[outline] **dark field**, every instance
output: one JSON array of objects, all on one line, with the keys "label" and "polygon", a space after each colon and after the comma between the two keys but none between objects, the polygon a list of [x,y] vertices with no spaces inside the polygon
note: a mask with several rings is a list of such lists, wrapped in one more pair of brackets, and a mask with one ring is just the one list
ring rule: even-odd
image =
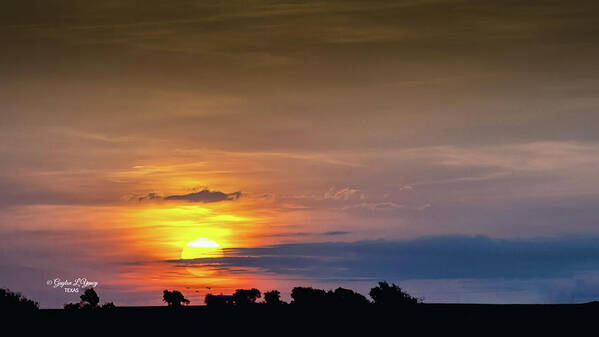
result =
[{"label": "dark field", "polygon": [[108,312],[72,312],[56,309],[44,309],[32,315],[16,317],[11,323],[20,325],[24,334],[39,333],[45,335],[131,335],[193,336],[220,335],[250,335],[263,334],[316,336],[321,335],[378,335],[397,336],[402,335],[415,336],[430,335],[434,336],[463,335],[537,336],[548,335],[578,336],[583,335],[596,336],[599,302],[584,304],[558,305],[499,305],[455,304],[421,304],[403,309],[384,309],[373,306],[357,310],[301,308],[294,305],[273,306],[257,304],[242,308],[233,307],[211,308],[204,306],[191,306],[178,308],[160,307],[118,307]]}]

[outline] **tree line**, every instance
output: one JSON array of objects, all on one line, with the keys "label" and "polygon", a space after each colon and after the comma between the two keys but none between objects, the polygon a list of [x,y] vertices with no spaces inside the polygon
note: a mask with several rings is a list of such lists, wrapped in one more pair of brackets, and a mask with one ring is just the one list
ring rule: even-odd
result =
[{"label": "tree line", "polygon": [[[329,306],[348,307],[357,307],[370,305],[391,306],[405,306],[417,304],[419,300],[409,294],[397,285],[384,282],[380,282],[369,291],[372,302],[363,295],[346,288],[339,288],[327,291],[310,287],[297,287],[293,288],[290,295],[292,299],[290,303],[283,301],[279,290],[271,290],[263,293],[256,288],[248,289],[238,289],[231,295],[224,295],[206,294],[204,303],[209,307],[242,307],[252,305],[293,305],[299,307],[325,307]],[[34,311],[39,309],[38,303],[23,296],[19,293],[0,288],[0,310],[8,312],[21,312]],[[111,301],[100,305],[100,299],[94,288],[88,288],[80,297],[80,302],[65,304],[63,308],[69,311],[103,311],[115,309],[115,305]],[[192,303],[179,290],[164,290],[162,300],[170,307],[179,307]]]},{"label": "tree line", "polygon": [[[397,285],[384,282],[379,282],[377,286],[371,288],[369,294],[373,301],[368,300],[365,296],[350,289],[340,287],[334,290],[327,291],[310,287],[294,287],[290,295],[292,300],[289,304],[300,306],[320,307],[327,306],[342,306],[351,307],[364,306],[372,304],[386,306],[400,306],[413,305],[420,302],[417,298],[409,294]],[[221,295],[207,294],[205,297],[205,304],[210,307],[225,306],[244,306],[256,304],[275,305],[283,305],[288,303],[281,300],[280,292],[277,290],[265,291],[263,301],[259,301],[263,294],[256,288],[251,289],[237,289],[233,295]],[[179,291],[175,290],[172,291],[164,290],[163,301],[172,307],[178,307],[182,305],[186,305],[190,303]]]}]

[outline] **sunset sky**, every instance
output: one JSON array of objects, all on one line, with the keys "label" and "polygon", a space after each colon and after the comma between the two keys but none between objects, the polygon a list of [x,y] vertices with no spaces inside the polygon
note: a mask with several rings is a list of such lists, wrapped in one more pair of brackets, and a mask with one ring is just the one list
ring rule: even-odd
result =
[{"label": "sunset sky", "polygon": [[[2,0],[0,9],[0,286],[21,292],[47,308],[78,301],[78,296],[47,286],[46,280],[84,278],[97,282],[100,299],[120,305],[160,305],[162,289],[179,289],[195,304],[202,304],[206,292],[229,294],[238,288],[280,289],[286,301],[292,286],[347,287],[365,294],[380,279],[398,283],[426,302],[533,303],[567,303],[599,300],[599,11],[595,0],[535,0],[264,1]],[[196,246],[216,241],[218,248],[191,247]]]}]

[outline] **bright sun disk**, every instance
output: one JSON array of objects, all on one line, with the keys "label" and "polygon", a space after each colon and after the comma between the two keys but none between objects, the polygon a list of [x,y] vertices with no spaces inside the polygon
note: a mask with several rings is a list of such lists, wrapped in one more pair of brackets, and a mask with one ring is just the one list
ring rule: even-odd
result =
[{"label": "bright sun disk", "polygon": [[221,246],[216,242],[216,241],[205,238],[198,238],[197,240],[191,241],[186,244],[186,246],[190,247],[199,248],[216,248]]}]

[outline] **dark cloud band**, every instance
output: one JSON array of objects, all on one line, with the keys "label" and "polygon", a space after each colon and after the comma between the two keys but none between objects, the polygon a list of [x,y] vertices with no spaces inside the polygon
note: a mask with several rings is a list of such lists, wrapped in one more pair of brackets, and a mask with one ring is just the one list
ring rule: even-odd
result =
[{"label": "dark cloud band", "polygon": [[519,279],[569,277],[578,273],[590,271],[599,271],[599,237],[586,238],[576,237],[547,240],[524,239],[520,240],[498,240],[480,236],[475,237],[463,236],[441,236],[420,238],[408,241],[389,241],[383,240],[354,242],[287,244],[258,248],[243,248],[227,249],[224,258],[204,258],[188,260],[172,260],[168,262],[186,265],[201,265],[236,270],[247,268],[257,268],[265,272],[280,274],[299,274],[306,277],[317,278],[338,278],[342,279],[357,278],[388,279],[481,279],[492,278]]}]

